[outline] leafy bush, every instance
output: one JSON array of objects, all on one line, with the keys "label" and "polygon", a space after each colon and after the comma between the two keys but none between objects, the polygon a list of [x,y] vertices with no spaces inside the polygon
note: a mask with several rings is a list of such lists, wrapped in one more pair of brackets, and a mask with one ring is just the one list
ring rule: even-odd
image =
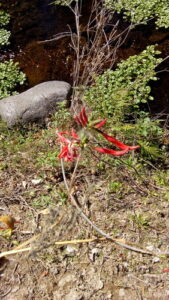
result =
[{"label": "leafy bush", "polygon": [[128,141],[134,141],[136,136],[138,140],[146,142],[142,147],[145,151],[142,151],[142,154],[149,157],[160,158],[162,157],[161,153],[158,148],[161,143],[161,139],[164,131],[160,127],[160,121],[151,119],[148,112],[142,111],[139,104],[146,103],[154,98],[151,95],[151,89],[149,85],[151,80],[157,80],[155,68],[163,59],[155,57],[160,53],[155,50],[155,46],[146,47],[148,48],[138,55],[130,56],[127,60],[120,62],[117,66],[116,70],[107,70],[101,75],[95,77],[95,83],[84,93],[84,98],[87,102],[94,112],[94,117],[97,118],[102,117],[107,119],[108,126],[113,130],[113,134],[117,134],[121,136],[125,136]]},{"label": "leafy bush", "polygon": [[18,84],[23,84],[25,80],[25,74],[19,70],[18,65],[18,63],[14,63],[11,59],[10,61],[6,61],[2,63],[0,63],[0,99],[6,97],[10,96],[15,88]]},{"label": "leafy bush", "polygon": [[0,27],[8,25],[8,24],[10,20],[10,15],[4,11],[2,10],[0,10]]},{"label": "leafy bush", "polygon": [[8,14],[5,12],[1,10],[0,11],[0,46],[8,45],[9,43],[10,32],[2,27],[6,26],[9,22],[10,18],[9,14]]},{"label": "leafy bush", "polygon": [[96,77],[94,85],[89,88],[85,93],[84,98],[92,108],[104,117],[108,118],[121,119],[125,112],[134,109],[138,108],[140,103],[145,103],[149,100],[153,100],[153,98],[150,94],[151,90],[148,84],[151,80],[157,80],[155,69],[156,65],[160,63],[163,60],[160,58],[156,58],[156,55],[160,53],[159,51],[155,50],[155,46],[150,46],[139,55],[130,56],[127,60],[120,62],[117,66],[116,70],[109,70],[105,71],[102,75]]},{"label": "leafy bush", "polygon": [[8,45],[9,43],[10,32],[5,29],[0,29],[0,46]]},{"label": "leafy bush", "polygon": [[[74,1],[72,0],[56,0],[53,2],[55,5],[68,6]],[[78,0],[74,0],[76,1]]]},{"label": "leafy bush", "polygon": [[[18,63],[14,63],[11,59],[10,61],[1,62],[0,65],[0,99],[10,96],[13,92],[15,88],[18,84],[23,84],[25,80],[25,76],[23,72],[20,72],[18,65]],[[9,43],[10,32],[5,29],[1,27],[5,26],[9,23],[10,17],[7,13],[1,10],[0,9],[0,46],[8,45]]]},{"label": "leafy bush", "polygon": [[106,8],[115,10],[120,13],[120,12],[124,12],[124,17],[128,19],[129,17],[131,21],[131,22],[135,24],[146,24],[149,19],[155,18],[157,27],[161,27],[168,28],[169,26],[169,4],[168,0],[141,0],[143,1],[137,0],[105,0],[105,4]]}]

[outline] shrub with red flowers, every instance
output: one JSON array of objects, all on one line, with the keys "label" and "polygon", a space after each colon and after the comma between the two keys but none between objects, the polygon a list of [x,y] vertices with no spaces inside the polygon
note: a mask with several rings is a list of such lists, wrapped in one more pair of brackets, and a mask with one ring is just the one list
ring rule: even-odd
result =
[{"label": "shrub with red flowers", "polygon": [[[117,139],[109,135],[100,129],[100,128],[104,126],[107,120],[99,120],[91,121],[88,117],[86,113],[86,109],[87,108],[83,107],[79,114],[73,117],[77,123],[82,129],[77,134],[73,128],[69,131],[56,131],[61,148],[61,150],[58,157],[61,161],[61,165],[63,178],[68,197],[72,205],[77,211],[80,216],[99,234],[106,239],[110,240],[114,243],[124,248],[137,252],[145,254],[152,255],[150,251],[139,248],[138,247],[129,245],[122,241],[114,238],[103,230],[90,220],[88,216],[84,213],[79,202],[77,198],[77,194],[74,195],[76,189],[74,187],[76,172],[80,158],[81,151],[84,149],[85,145],[91,149],[100,153],[105,154],[116,156],[120,156],[125,154],[130,151],[138,149],[141,146],[130,146],[123,143]],[[65,170],[63,161],[68,162],[75,161],[74,169],[72,175],[68,181]],[[121,150],[117,150],[100,146],[100,143],[97,139],[95,133],[100,135],[108,142],[112,145],[120,149]],[[94,145],[98,143],[98,147],[92,145],[94,140]],[[164,270],[164,272],[168,272],[168,270]]]},{"label": "shrub with red flowers", "polygon": [[[83,127],[87,130],[91,129],[100,134],[109,142],[113,145],[119,148],[121,150],[115,150],[110,148],[98,147],[93,147],[93,150],[97,151],[104,154],[109,154],[115,156],[120,156],[125,154],[132,150],[138,149],[141,146],[130,146],[125,144],[113,137],[107,134],[101,130],[100,129],[106,122],[106,120],[97,120],[93,122],[90,121],[86,113],[86,109],[87,108],[83,107],[80,113],[74,117],[75,121],[82,127]],[[57,128],[57,133],[58,139],[61,145],[61,151],[58,157],[61,159],[64,158],[65,161],[72,161],[78,157],[79,155],[82,144],[82,140],[81,139],[72,127],[71,132],[65,131],[59,132]],[[64,135],[68,135],[67,139]]]}]

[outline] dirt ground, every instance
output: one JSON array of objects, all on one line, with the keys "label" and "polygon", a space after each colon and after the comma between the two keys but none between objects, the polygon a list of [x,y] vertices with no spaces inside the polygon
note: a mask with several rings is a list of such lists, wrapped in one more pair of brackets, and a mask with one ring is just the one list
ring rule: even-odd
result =
[{"label": "dirt ground", "polygon": [[[15,229],[9,238],[2,232],[0,238],[1,252],[13,249],[19,244],[35,236],[35,240],[26,247],[31,246],[31,251],[11,255],[0,259],[0,299],[7,300],[41,299],[66,300],[81,300],[96,299],[103,300],[112,299],[116,300],[132,299],[165,300],[169,299],[169,262],[167,256],[159,255],[160,251],[167,251],[169,239],[168,233],[169,227],[169,203],[166,197],[166,191],[161,187],[133,183],[125,171],[121,170],[124,179],[128,178],[120,191],[107,191],[106,182],[107,176],[82,169],[78,173],[76,185],[76,193],[83,209],[90,219],[100,227],[115,238],[121,239],[130,245],[134,245],[146,250],[156,252],[157,255],[142,254],[122,248],[107,240],[61,245],[53,245],[57,241],[62,241],[100,237],[81,218],[70,205],[69,201],[64,203],[56,200],[46,207],[37,207],[28,197],[31,193],[37,199],[38,194],[45,190],[49,195],[51,179],[47,178],[41,181],[36,180],[35,174],[31,171],[26,175],[17,173],[13,174],[10,170],[2,170],[0,183],[1,187],[0,202],[1,215],[12,215],[21,222],[15,225]],[[53,180],[56,186],[62,186],[62,179],[58,173]]]}]

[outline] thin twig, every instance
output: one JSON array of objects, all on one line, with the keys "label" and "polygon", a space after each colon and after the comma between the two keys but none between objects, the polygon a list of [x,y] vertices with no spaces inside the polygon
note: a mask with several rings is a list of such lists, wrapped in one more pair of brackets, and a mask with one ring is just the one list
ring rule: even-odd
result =
[{"label": "thin twig", "polygon": [[[76,240],[62,241],[54,242],[55,245],[64,245],[73,244],[86,243],[98,241],[106,240],[106,238],[92,238],[88,239],[82,239],[82,240],[80,239]],[[20,246],[22,246],[20,249],[16,249],[16,248],[12,250],[8,251],[7,251],[0,253],[0,258],[14,254],[22,253],[23,252],[27,252],[31,250],[31,247],[23,248],[23,246],[23,245],[28,244],[33,240],[29,239],[26,243],[21,244]],[[37,239],[37,236],[33,237],[35,238],[36,237]]]},{"label": "thin twig", "polygon": [[79,158],[77,158],[75,166],[73,172],[72,177],[71,175],[70,189],[71,191],[75,178],[76,172],[79,162],[81,155],[80,153],[78,157]]},{"label": "thin twig", "polygon": [[[59,241],[52,243],[55,245],[62,245],[75,244],[88,243],[93,242],[104,241],[108,239],[105,237],[101,237],[103,238],[97,238],[81,239],[73,240],[63,241]],[[11,255],[31,251],[31,247],[26,247],[28,248],[15,249],[8,251],[7,251],[0,253],[0,258]],[[146,251],[148,252],[140,252],[142,253],[157,256],[165,255],[168,256],[169,254],[169,252],[156,253],[150,252]],[[124,244],[123,240],[119,239],[114,239],[114,237],[112,241],[118,243],[126,245],[128,244]],[[138,248],[133,247],[133,249],[138,249]],[[26,242],[29,242],[29,244],[31,239]],[[140,249],[143,251],[145,250]],[[23,246],[24,242],[22,245]],[[136,251],[139,252],[141,251]],[[132,250],[134,251],[136,250]]]},{"label": "thin twig", "polygon": [[62,38],[66,37],[70,37],[71,36],[71,32],[62,32],[64,33],[59,33],[53,37],[53,38],[41,41],[37,41],[38,44],[44,44],[56,41]]}]

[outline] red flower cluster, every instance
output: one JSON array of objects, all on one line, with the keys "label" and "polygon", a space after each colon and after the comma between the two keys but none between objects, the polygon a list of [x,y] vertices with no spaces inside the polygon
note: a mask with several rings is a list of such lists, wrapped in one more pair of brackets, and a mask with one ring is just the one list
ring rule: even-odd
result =
[{"label": "red flower cluster", "polygon": [[[140,147],[141,146],[129,146],[124,144],[118,140],[108,135],[100,130],[98,129],[101,127],[106,123],[106,120],[101,120],[100,122],[95,124],[94,126],[97,130],[106,140],[110,142],[114,145],[121,149],[123,151],[116,151],[111,149],[103,148],[99,148],[97,147],[93,149],[102,153],[109,154],[117,156],[122,155],[126,153],[131,150],[134,150]],[[88,122],[88,118],[86,114],[86,110],[85,107],[84,107],[78,116],[75,117],[75,119],[79,125],[83,126],[87,126]]]},{"label": "red flower cluster", "polygon": [[[76,158],[77,158],[79,154],[78,153],[78,148],[77,146],[80,142],[80,140],[78,136],[75,132],[74,129],[71,129],[71,132],[66,131],[58,132],[58,129],[56,132],[58,136],[59,140],[60,144],[61,142],[62,147],[61,151],[58,157],[61,159],[64,158],[65,161],[72,161]],[[66,134],[72,138],[72,139],[65,138],[63,135]]]},{"label": "red flower cluster", "polygon": [[[80,143],[80,139],[79,137],[74,130],[75,129],[71,129],[71,132],[66,131],[60,132],[56,131],[60,142],[62,146],[62,149],[58,157],[61,159],[64,158],[66,162],[67,161],[72,161],[76,158],[78,157],[78,147]],[[126,145],[120,141],[108,135],[99,129],[101,127],[106,123],[106,120],[100,120],[102,121],[93,123],[93,127],[97,130],[97,132],[101,134],[104,138],[115,146],[121,149],[119,152],[119,150],[115,150],[104,148],[95,147],[94,150],[98,151],[99,152],[116,156],[124,155],[126,153],[131,150],[135,150],[141,146],[130,146]],[[79,114],[74,118],[78,124],[84,127],[88,126],[89,124],[88,118],[86,114],[86,110],[85,107],[84,107]],[[70,139],[66,138],[62,135],[66,134],[72,138]]]},{"label": "red flower cluster", "polygon": [[118,156],[122,155],[126,153],[131,150],[134,150],[140,147],[141,146],[130,146],[126,145],[118,140],[108,135],[100,130],[98,132],[103,135],[103,136],[106,140],[110,142],[117,147],[123,150],[121,151],[116,151],[111,149],[103,148],[95,148],[96,151],[100,151],[99,152],[113,155]]},{"label": "red flower cluster", "polygon": [[82,126],[83,127],[87,126],[88,122],[88,118],[86,114],[86,110],[84,106],[78,116],[75,116],[74,118],[78,124]]},{"label": "red flower cluster", "polygon": [[[86,127],[89,123],[88,117],[87,117],[86,113],[86,109],[84,106],[78,116],[75,116],[74,118],[78,124],[82,126],[82,127]],[[94,128],[99,128],[103,126],[106,122],[106,120],[100,120],[102,121],[98,122],[97,121],[93,123]]]}]

